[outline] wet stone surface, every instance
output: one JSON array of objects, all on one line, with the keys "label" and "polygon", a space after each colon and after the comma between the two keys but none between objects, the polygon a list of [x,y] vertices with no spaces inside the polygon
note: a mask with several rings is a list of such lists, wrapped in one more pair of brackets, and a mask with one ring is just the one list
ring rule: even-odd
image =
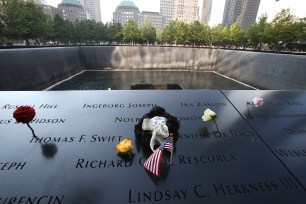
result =
[{"label": "wet stone surface", "polygon": [[[220,90],[138,90],[92,91],[56,91],[0,92],[0,200],[0,204],[30,203],[37,204],[99,204],[103,203],[120,204],[124,203],[215,204],[235,204],[306,203],[306,151],[305,147],[306,119],[306,91]],[[168,150],[163,151],[160,167],[160,177],[154,176],[144,168],[144,164],[152,153],[148,143],[138,140],[135,131],[135,126],[155,106],[161,106],[170,114],[176,117],[181,124],[176,136],[172,161]],[[36,109],[36,116],[30,124],[39,139],[33,138],[27,125],[16,123],[12,115],[15,108],[20,105],[27,105]],[[115,147],[118,143],[129,138],[134,147],[132,156],[118,154]],[[202,114],[208,107],[218,115],[215,121],[202,121]],[[264,104],[258,108],[251,104],[255,96],[264,98]]]}]

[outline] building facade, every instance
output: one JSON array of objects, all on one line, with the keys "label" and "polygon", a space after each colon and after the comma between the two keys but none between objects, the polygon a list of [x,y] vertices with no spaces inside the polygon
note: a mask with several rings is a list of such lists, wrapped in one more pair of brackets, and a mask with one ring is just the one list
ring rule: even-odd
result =
[{"label": "building facade", "polygon": [[234,23],[236,22],[241,26],[243,30],[247,30],[248,27],[254,23],[255,23],[260,3],[260,0],[226,0],[225,4],[223,17],[222,26],[230,26]]},{"label": "building facade", "polygon": [[42,7],[45,13],[53,18],[55,15],[58,15],[62,17],[62,13],[58,8],[48,5],[42,5]]},{"label": "building facade", "polygon": [[113,13],[113,22],[115,23],[119,23],[123,26],[131,19],[135,21],[138,26],[140,26],[142,22],[142,19],[141,14],[138,7],[131,1],[122,1],[116,8],[116,9]]},{"label": "building facade", "polygon": [[163,25],[163,21],[162,17],[159,12],[152,12],[148,11],[144,11],[141,13],[142,19],[141,26],[146,20],[147,22],[147,20],[151,22],[153,26],[156,30],[161,30]]},{"label": "building facade", "polygon": [[201,21],[203,23],[208,25],[210,20],[211,13],[213,0],[203,0],[202,10]]},{"label": "building facade", "polygon": [[173,20],[183,21],[183,22],[187,23],[191,23],[195,21],[199,20],[199,15],[198,0],[175,0],[174,5],[174,13]]},{"label": "building facade", "polygon": [[163,28],[167,26],[170,22],[170,21],[175,20],[182,21],[186,23],[191,23],[195,21],[199,20],[199,13],[198,0],[160,0],[160,13],[163,19]]},{"label": "building facade", "polygon": [[62,3],[58,4],[58,9],[59,9],[61,13],[61,16],[64,20],[68,20],[72,22],[76,21],[88,20],[87,13],[84,8],[80,3],[79,0],[62,0]]},{"label": "building facade", "polygon": [[147,11],[140,12],[139,8],[131,1],[122,1],[117,7],[115,11],[114,13],[113,11],[113,20],[115,23],[119,23],[123,26],[131,19],[135,21],[140,28],[142,25],[145,21],[149,21],[151,22],[153,27],[157,30],[161,30],[162,28],[163,23],[163,19],[160,13]]},{"label": "building facade", "polygon": [[95,20],[96,22],[100,22],[102,21],[101,16],[100,0],[80,0],[81,5],[83,5],[83,6],[88,13],[89,13],[89,17],[91,20]]},{"label": "building facade", "polygon": [[156,29],[160,30],[168,25],[170,21],[175,20],[182,21],[186,23],[191,23],[199,19],[198,0],[160,0],[160,13],[147,11],[140,12],[138,7],[131,1],[123,1],[118,5],[116,9],[113,13],[113,21],[120,24],[124,26],[128,21],[129,19],[133,19],[139,27],[143,24],[145,20],[149,20]]},{"label": "building facade", "polygon": [[174,15],[174,6],[175,0],[160,0],[160,13],[162,17],[162,26],[163,28],[167,26],[173,19]]}]

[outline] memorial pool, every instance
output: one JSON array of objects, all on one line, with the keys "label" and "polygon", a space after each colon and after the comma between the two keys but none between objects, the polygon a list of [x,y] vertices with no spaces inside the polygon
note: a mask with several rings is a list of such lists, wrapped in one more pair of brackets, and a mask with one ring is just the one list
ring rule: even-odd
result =
[{"label": "memorial pool", "polygon": [[171,84],[176,83],[181,85],[185,89],[211,89],[244,90],[249,90],[255,88],[214,72],[198,71],[164,71],[160,70],[156,71],[152,70],[135,71],[111,70],[104,70],[102,71],[84,71],[50,87],[46,90],[105,90],[109,88],[113,90],[129,90],[132,84],[134,83]]}]

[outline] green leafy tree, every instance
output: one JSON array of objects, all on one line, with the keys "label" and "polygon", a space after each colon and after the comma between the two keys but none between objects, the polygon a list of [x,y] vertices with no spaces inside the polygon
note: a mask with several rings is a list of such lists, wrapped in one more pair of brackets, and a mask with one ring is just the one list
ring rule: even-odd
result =
[{"label": "green leafy tree", "polygon": [[156,42],[159,44],[163,44],[164,43],[163,38],[163,30],[160,30],[156,32]]},{"label": "green leafy tree", "polygon": [[103,23],[99,22],[96,25],[94,33],[96,43],[97,42],[106,42],[108,41],[107,36],[107,28]]},{"label": "green leafy tree", "polygon": [[267,15],[262,15],[259,19],[258,23],[255,23],[253,24],[247,29],[246,34],[245,34],[248,41],[248,45],[254,48],[259,50],[262,48],[262,44],[266,42],[265,31],[268,27],[269,26],[267,20]]},{"label": "green leafy tree", "polygon": [[262,44],[265,43],[265,31],[268,26],[269,28],[269,23],[267,21],[268,17],[265,13],[265,15],[263,15],[259,18],[258,27],[258,31],[259,45],[258,49],[262,49]]},{"label": "green leafy tree", "polygon": [[274,31],[273,27],[271,23],[269,23],[265,26],[263,34],[263,43],[265,43],[269,49],[273,49],[274,44],[277,44],[277,41],[274,36]]},{"label": "green leafy tree", "polygon": [[140,32],[136,23],[134,20],[130,19],[127,24],[123,27],[123,37],[125,42],[131,43],[133,44],[140,39]]},{"label": "green leafy tree", "polygon": [[192,23],[189,25],[188,41],[194,46],[202,44],[201,43],[202,35],[201,37],[203,27],[201,23],[198,21],[196,21]]},{"label": "green leafy tree", "polygon": [[273,34],[274,40],[274,49],[276,49],[279,44],[281,45],[285,45],[290,47],[290,45],[297,40],[297,35],[296,31],[297,27],[296,24],[298,21],[297,17],[292,14],[291,13],[290,9],[283,9],[281,12],[277,13],[275,17],[272,21],[273,32],[270,34]]},{"label": "green leafy tree", "polygon": [[[304,44],[306,41],[306,18],[300,18],[296,24],[296,33],[297,39],[296,44],[297,42],[297,48],[301,48]],[[305,47],[304,48],[305,50]]]},{"label": "green leafy tree", "polygon": [[258,25],[259,24],[256,23],[252,24],[252,25],[248,27],[246,34],[246,36],[248,40],[248,45],[254,48],[257,48],[259,43],[260,43],[259,35],[258,30]]},{"label": "green leafy tree", "polygon": [[25,38],[23,37],[27,34],[28,30],[26,18],[27,14],[26,2],[19,0],[12,0],[8,1],[4,0],[1,0],[1,18],[2,22],[6,25],[3,29],[3,35],[10,39],[16,39],[21,40]]},{"label": "green leafy tree", "polygon": [[198,45],[197,46],[205,44],[208,44],[210,40],[210,30],[209,26],[203,24],[198,21],[194,21],[196,22],[191,23],[189,27],[189,30],[188,41],[194,46]]},{"label": "green leafy tree", "polygon": [[222,30],[223,30],[221,26],[222,25],[218,25],[211,28],[211,42],[213,46],[221,46],[223,43],[223,35]]},{"label": "green leafy tree", "polygon": [[231,43],[236,46],[240,46],[244,44],[244,32],[241,26],[236,22],[230,27],[230,38],[229,38]]},{"label": "green leafy tree", "polygon": [[153,43],[155,42],[157,37],[156,33],[156,29],[153,26],[151,21],[147,20],[145,20],[145,21],[140,29],[141,35],[142,40],[146,42],[147,46],[149,43]]},{"label": "green leafy tree", "polygon": [[46,28],[46,32],[44,36],[44,39],[47,41],[53,41],[54,39],[55,34],[54,31],[54,22],[51,16],[49,16],[47,17]]},{"label": "green leafy tree", "polygon": [[13,0],[8,1],[4,0],[1,0],[0,17],[2,22],[6,25],[3,29],[3,35],[10,39],[15,39],[19,41],[22,40],[26,40],[27,44],[29,44],[29,39],[35,39],[38,43],[39,39],[43,39],[47,37],[48,27],[50,24],[47,22],[50,20],[47,15],[43,12],[42,8],[34,3],[33,1]]},{"label": "green leafy tree", "polygon": [[123,28],[121,24],[119,23],[108,23],[106,24],[107,32],[107,39],[109,42],[110,43],[116,42],[117,43],[121,43],[123,40]]},{"label": "green leafy tree", "polygon": [[75,27],[74,29],[74,23],[66,19],[64,22],[64,27],[65,31],[64,36],[64,43],[67,44],[72,44],[70,43],[75,42],[74,39],[75,39],[74,36],[75,36],[74,33],[75,29],[74,31]]},{"label": "green leafy tree", "polygon": [[174,33],[172,31],[172,22],[162,30],[159,35],[160,40],[162,43],[166,43],[173,44],[175,40]]},{"label": "green leafy tree", "polygon": [[4,29],[6,25],[6,23],[4,21],[4,6],[2,5],[2,1],[0,1],[0,43],[2,38],[3,38],[4,33]]},{"label": "green leafy tree", "polygon": [[43,39],[47,35],[48,27],[48,21],[49,19],[47,15],[43,12],[42,8],[35,4],[31,1],[29,1],[25,3],[26,9],[26,15],[25,19],[26,21],[27,31],[24,36],[25,40],[29,46],[29,39],[35,39],[37,43],[39,43],[39,39]]},{"label": "green leafy tree", "polygon": [[164,29],[163,36],[163,40],[168,43],[177,45],[178,44],[187,44],[189,43],[188,39],[189,31],[188,24],[185,23],[181,21],[175,20],[176,21],[171,21],[168,26]]},{"label": "green leafy tree", "polygon": [[54,21],[53,25],[54,35],[54,40],[52,40],[58,43],[61,42],[64,42],[65,38],[65,36],[66,28],[64,19],[59,16],[60,15],[55,15],[54,19],[52,20]]},{"label": "green leafy tree", "polygon": [[230,46],[231,44],[231,32],[229,27],[227,26],[226,26],[222,29],[221,33],[222,39],[222,45],[225,46]]},{"label": "green leafy tree", "polygon": [[190,43],[188,38],[189,32],[189,25],[187,23],[180,21],[178,21],[177,25],[177,29],[175,30],[176,42],[179,44],[183,44],[185,45]]},{"label": "green leafy tree", "polygon": [[68,19],[65,20],[59,16],[57,14],[54,18],[53,28],[54,32],[54,41],[58,44],[63,44],[61,43],[67,44],[78,41],[79,38],[78,37],[76,33],[78,33],[78,32],[74,30],[78,28],[73,27],[75,26],[75,24],[67,20]]},{"label": "green leafy tree", "polygon": [[180,22],[176,20],[177,21],[172,21],[163,29],[163,33],[162,37],[164,42],[171,44],[175,44],[175,46],[178,42],[179,41],[183,39],[180,39],[182,32],[181,28],[180,28],[182,24],[180,24]]},{"label": "green leafy tree", "polygon": [[79,43],[90,44],[94,43],[95,35],[95,31],[96,25],[95,21],[91,20],[85,20],[81,21],[78,21],[74,22],[75,30],[78,33],[75,33],[77,37],[77,40]]}]

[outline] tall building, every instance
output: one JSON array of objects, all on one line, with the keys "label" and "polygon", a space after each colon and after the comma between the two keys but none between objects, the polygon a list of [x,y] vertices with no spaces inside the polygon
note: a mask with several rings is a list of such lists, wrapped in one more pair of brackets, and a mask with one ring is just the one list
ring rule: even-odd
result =
[{"label": "tall building", "polygon": [[97,22],[101,22],[102,18],[101,20],[101,15],[100,0],[80,0],[80,3],[84,6],[85,10],[89,13],[89,16],[91,20],[95,20]]},{"label": "tall building", "polygon": [[48,5],[42,5],[42,7],[45,13],[53,18],[55,15],[58,15],[62,17],[62,13],[58,8]]},{"label": "tall building", "polygon": [[116,8],[116,9],[113,13],[113,20],[115,23],[119,23],[123,26],[131,19],[135,21],[138,26],[142,25],[141,24],[141,14],[138,7],[131,1],[122,1]]},{"label": "tall building", "polygon": [[87,14],[85,10],[82,5],[81,5],[79,0],[62,0],[62,3],[58,4],[58,8],[61,12],[61,15],[64,20],[66,20],[66,19],[72,22],[79,20],[80,21],[89,19],[87,18]]},{"label": "tall building", "polygon": [[222,26],[226,26],[226,25],[230,26],[237,21],[240,26],[241,26],[243,30],[247,30],[248,27],[254,23],[255,23],[260,3],[260,0],[226,0],[225,4],[223,17]]},{"label": "tall building", "polygon": [[199,20],[199,15],[198,0],[175,0],[174,7],[174,13],[173,20],[183,21],[183,22],[187,23],[191,23],[195,21]]},{"label": "tall building", "polygon": [[160,6],[161,14],[163,18],[163,27],[165,27],[171,22],[169,21],[175,20],[182,21],[187,23],[191,23],[197,20],[199,20],[199,15],[198,0],[161,0],[160,2]]},{"label": "tall building", "polygon": [[167,26],[170,22],[171,21],[173,20],[174,12],[174,6],[175,0],[160,0],[160,13],[162,17],[162,22],[163,26],[162,26],[163,28]]},{"label": "tall building", "polygon": [[162,18],[162,16],[157,12],[144,11],[141,13],[142,19],[141,25],[142,24],[147,20],[149,20],[152,24],[153,27],[157,30],[161,30],[162,28],[163,23]]},{"label": "tall building", "polygon": [[141,27],[145,21],[149,20],[152,24],[153,27],[157,30],[161,30],[162,28],[162,17],[159,12],[154,12],[146,11],[140,12],[139,8],[131,1],[129,1],[125,0],[120,3],[113,14],[113,20],[115,23],[119,23],[123,26],[131,19],[135,21],[137,23],[138,27]]},{"label": "tall building", "polygon": [[209,24],[211,13],[212,8],[212,4],[213,0],[203,0],[202,10],[201,21],[201,22],[205,24]]}]

